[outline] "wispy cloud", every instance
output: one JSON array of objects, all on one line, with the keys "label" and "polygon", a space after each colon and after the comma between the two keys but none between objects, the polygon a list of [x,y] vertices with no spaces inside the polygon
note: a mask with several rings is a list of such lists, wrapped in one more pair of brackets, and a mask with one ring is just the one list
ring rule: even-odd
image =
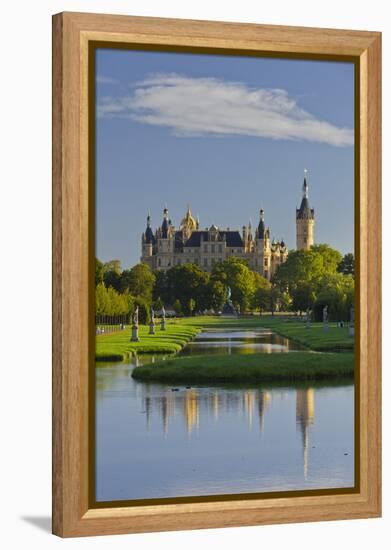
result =
[{"label": "wispy cloud", "polygon": [[285,89],[250,88],[241,82],[230,82],[213,78],[193,78],[175,74],[156,74],[136,84],[126,97],[103,97],[98,106],[98,116],[127,118],[151,125],[168,127],[178,136],[232,135],[242,135],[283,140],[304,140],[325,143],[336,146],[349,146],[353,144],[353,130],[348,128],[340,128],[328,122],[317,118],[299,106],[295,98],[291,97]]},{"label": "wispy cloud", "polygon": [[109,77],[102,75],[97,75],[96,80],[97,83],[100,84],[118,84],[119,82],[118,80],[111,77]]}]

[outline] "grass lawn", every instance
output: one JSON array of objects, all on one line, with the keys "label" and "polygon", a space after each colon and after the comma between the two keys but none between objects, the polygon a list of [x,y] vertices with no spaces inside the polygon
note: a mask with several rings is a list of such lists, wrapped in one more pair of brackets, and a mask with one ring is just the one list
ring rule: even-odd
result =
[{"label": "grass lawn", "polygon": [[130,342],[131,329],[130,325],[123,331],[105,335],[96,336],[96,350],[95,357],[97,361],[122,361],[134,354],[147,353],[177,353],[189,340],[193,339],[200,330],[200,327],[195,327],[185,324],[172,323],[172,321],[167,321],[166,326],[166,331],[161,331],[160,324],[156,324],[156,335],[149,335],[149,327],[140,325],[139,330],[140,342]]},{"label": "grass lawn", "polygon": [[257,316],[252,317],[236,318],[208,317],[204,316],[180,319],[176,321],[184,326],[188,325],[206,328],[262,328],[260,327],[269,328],[280,335],[291,339],[305,346],[314,351],[353,351],[354,347],[354,338],[348,336],[348,327],[338,328],[335,323],[330,323],[328,333],[323,330],[323,323],[311,323],[310,328],[306,329],[306,323],[298,321],[288,317],[265,315],[261,317]]},{"label": "grass lawn", "polygon": [[345,379],[354,376],[354,353],[326,353],[292,352],[288,353],[270,354],[260,353],[249,355],[233,355],[211,356],[207,355],[170,358],[151,365],[141,366],[134,369],[132,375],[135,379],[143,381],[156,381],[174,383],[190,383],[194,384],[213,383],[242,383],[311,381],[333,379]]}]

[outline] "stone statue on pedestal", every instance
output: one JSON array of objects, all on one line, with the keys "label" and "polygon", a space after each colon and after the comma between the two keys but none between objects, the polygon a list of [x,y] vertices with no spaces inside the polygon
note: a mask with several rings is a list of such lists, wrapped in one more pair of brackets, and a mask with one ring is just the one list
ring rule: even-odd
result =
[{"label": "stone statue on pedestal", "polygon": [[164,306],[163,306],[161,311],[162,313],[161,326],[161,330],[164,331],[166,330],[166,320],[165,316],[166,314]]},{"label": "stone statue on pedestal", "polygon": [[237,313],[233,305],[231,298],[232,292],[230,287],[228,285],[227,289],[227,293],[226,302],[223,307],[222,312],[223,315],[237,315]]},{"label": "stone statue on pedestal", "polygon": [[135,309],[133,316],[133,320],[131,337],[131,341],[133,342],[137,342],[139,341],[138,330],[139,310],[139,309],[138,305]]},{"label": "stone statue on pedestal", "polygon": [[154,318],[155,313],[153,308],[151,305],[151,318],[149,326],[149,334],[155,334],[155,316]]}]

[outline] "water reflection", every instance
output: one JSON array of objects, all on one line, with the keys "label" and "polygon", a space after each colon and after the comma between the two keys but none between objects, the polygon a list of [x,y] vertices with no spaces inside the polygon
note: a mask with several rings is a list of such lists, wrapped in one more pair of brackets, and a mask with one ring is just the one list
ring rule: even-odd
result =
[{"label": "water reflection", "polygon": [[[257,414],[257,424],[260,434],[264,431],[268,411],[272,405],[272,398],[282,400],[287,396],[287,389],[246,389],[202,388],[180,387],[174,388],[153,384],[141,384],[141,409],[145,411],[146,427],[150,428],[152,416],[155,416],[160,419],[161,428],[164,436],[168,435],[171,422],[177,415],[181,415],[188,437],[200,431],[200,411],[206,425],[212,419],[217,423],[221,414],[235,414],[239,417],[245,418],[249,429],[253,429],[254,418]],[[308,468],[308,455],[310,444],[310,429],[315,420],[315,390],[312,386],[304,389],[300,388],[295,390],[296,424],[301,440],[304,476],[307,480]]]},{"label": "water reflection", "polygon": [[267,329],[249,330],[248,331],[227,329],[228,330],[209,330],[199,333],[194,341],[188,343],[186,347],[180,352],[181,355],[220,354],[232,354],[236,353],[243,354],[260,353],[276,353],[296,351],[303,349],[303,346],[294,342]]},{"label": "water reflection", "polygon": [[308,461],[309,433],[310,427],[314,422],[315,409],[314,398],[314,388],[309,388],[307,389],[301,389],[296,391],[296,423],[301,433],[303,450],[304,479],[307,479],[308,471]]},{"label": "water reflection", "polygon": [[[108,500],[266,491],[352,486],[354,482],[354,388],[351,383],[333,387],[315,384],[310,387],[240,386],[209,387],[175,386],[157,383],[136,382],[131,376],[134,366],[160,361],[164,356],[142,355],[128,364],[99,364],[96,370],[96,420],[97,500]],[[225,353],[253,353],[256,345],[264,345],[264,351],[294,351],[295,345],[267,331],[223,331],[209,331],[200,335],[190,353],[202,353],[204,349]]]}]

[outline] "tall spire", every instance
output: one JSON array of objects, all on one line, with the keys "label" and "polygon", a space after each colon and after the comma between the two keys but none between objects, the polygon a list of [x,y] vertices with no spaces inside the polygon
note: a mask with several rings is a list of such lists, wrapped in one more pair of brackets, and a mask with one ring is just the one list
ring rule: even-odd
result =
[{"label": "tall spire", "polygon": [[162,238],[167,238],[168,236],[168,225],[169,227],[168,218],[168,210],[166,205],[163,211],[163,215],[162,232]]},{"label": "tall spire", "polygon": [[260,220],[258,226],[258,238],[263,240],[265,231],[264,216],[264,211],[262,208],[260,211]]},{"label": "tall spire", "polygon": [[304,180],[302,188],[302,198],[300,208],[296,208],[296,248],[309,250],[314,243],[314,233],[315,215],[314,210],[310,205],[308,194],[309,187],[307,182],[308,172],[305,168],[304,173]]},{"label": "tall spire", "polygon": [[148,209],[147,222],[147,226],[145,234],[145,242],[148,244],[154,244],[154,239],[153,232],[151,228],[151,219],[150,212]]},{"label": "tall spire", "polygon": [[308,185],[307,180],[308,170],[306,169],[304,169],[304,180],[302,189],[303,193],[303,198],[308,199]]}]

